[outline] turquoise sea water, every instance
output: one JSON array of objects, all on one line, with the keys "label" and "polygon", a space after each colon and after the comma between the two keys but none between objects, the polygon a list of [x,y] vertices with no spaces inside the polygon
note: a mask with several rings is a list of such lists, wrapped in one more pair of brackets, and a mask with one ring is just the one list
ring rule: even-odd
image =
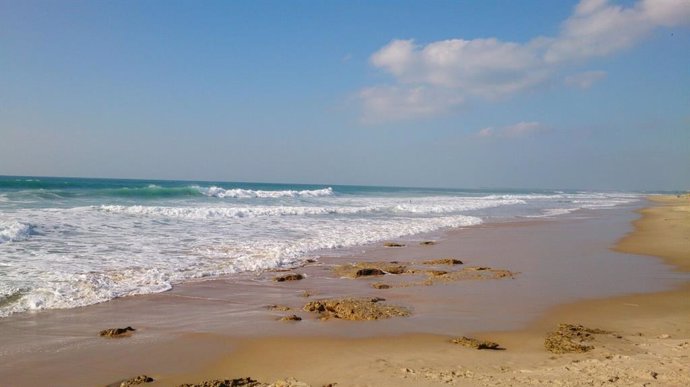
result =
[{"label": "turquoise sea water", "polygon": [[478,190],[213,182],[27,177],[0,176],[0,317],[14,313],[34,310],[83,306],[124,296],[165,291],[174,284],[189,280],[243,272],[293,266],[317,254],[336,254],[344,248],[390,239],[406,238],[451,227],[469,227],[489,221],[503,221],[528,217],[554,217],[585,209],[605,209],[639,200],[641,196],[635,193],[540,190]]}]

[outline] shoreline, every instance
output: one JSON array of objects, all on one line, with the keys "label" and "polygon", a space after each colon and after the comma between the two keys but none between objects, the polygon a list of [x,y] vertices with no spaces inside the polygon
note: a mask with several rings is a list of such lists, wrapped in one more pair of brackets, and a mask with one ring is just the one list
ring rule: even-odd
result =
[{"label": "shoreline", "polygon": [[[668,275],[668,268],[648,258],[615,253],[605,256],[616,261],[608,269],[625,268],[625,259],[635,263],[626,273],[658,276],[651,287],[641,286],[639,277],[610,288],[602,287],[606,276],[589,279],[591,285],[600,288],[588,294],[585,288],[562,289],[555,299],[567,300],[555,303],[537,299],[516,300],[512,309],[497,311],[481,306],[493,296],[482,294],[498,287],[494,297],[503,293],[528,295],[539,288],[516,294],[520,287],[537,285],[540,280],[563,281],[565,277],[552,278],[554,267],[548,267],[548,260],[530,260],[531,255],[542,250],[543,258],[562,249],[583,244],[594,250],[610,247],[609,234],[623,241],[639,232],[640,219],[634,222],[636,231],[626,236],[621,233],[621,222],[633,220],[630,214],[613,216],[615,225],[601,212],[598,220],[580,220],[576,217],[560,220],[530,221],[523,224],[508,223],[451,231],[437,245],[429,247],[411,246],[400,249],[369,246],[362,259],[407,261],[420,258],[420,252],[437,251],[435,258],[459,248],[468,264],[509,266],[504,259],[505,251],[495,246],[485,246],[500,237],[501,245],[511,251],[512,270],[523,271],[516,279],[447,284],[375,291],[369,286],[372,281],[339,279],[329,274],[333,264],[321,262],[296,270],[308,274],[305,284],[274,284],[250,275],[240,281],[225,279],[192,283],[169,292],[111,301],[75,312],[47,311],[45,316],[21,319],[11,329],[38,322],[51,331],[56,323],[56,333],[42,332],[50,341],[60,336],[79,337],[71,346],[80,348],[63,351],[59,362],[63,367],[79,363],[86,354],[114,363],[76,379],[89,384],[104,384],[140,373],[152,374],[156,381],[152,385],[170,386],[213,378],[251,376],[265,382],[292,377],[316,385],[337,382],[341,385],[411,385],[443,383],[479,385],[512,377],[512,384],[528,383],[523,376],[497,366],[520,369],[558,365],[543,349],[543,335],[556,321],[575,320],[600,328],[618,331],[624,326],[626,336],[636,326],[623,324],[660,297],[677,303],[688,295],[687,277]],[[343,295],[381,295],[392,303],[416,305],[412,317],[373,322],[318,321],[298,310],[306,299],[296,294],[311,287],[315,298]],[[478,331],[477,337],[498,341],[509,350],[499,352],[472,351],[448,344],[449,334],[467,334]],[[133,321],[141,330],[131,337],[107,342],[92,338],[90,330],[106,328],[103,321]],[[264,305],[268,303],[288,304],[306,320],[296,323],[274,322],[282,314],[266,312]],[[480,302],[461,300],[459,307],[443,308],[459,294],[470,294]],[[9,367],[0,368],[0,375],[15,377],[19,386],[28,383]],[[591,300],[601,294],[626,294],[625,289],[639,289],[639,294]],[[597,323],[597,318],[615,309],[616,313],[609,318],[612,328]],[[15,368],[42,361],[41,356],[29,355],[25,362],[15,363]],[[57,365],[44,370],[44,374],[66,374]],[[585,260],[565,270],[597,266]],[[602,235],[587,229],[593,226],[600,231],[610,228],[620,230]],[[646,318],[653,319],[669,309],[662,307]],[[688,331],[662,333],[689,338]],[[325,260],[341,262],[348,257],[330,257]],[[175,321],[168,324],[156,320],[163,316]],[[531,239],[544,241],[542,245],[530,246]],[[198,317],[208,324],[199,331]],[[474,323],[462,309],[471,310]],[[674,315],[667,318],[673,321],[685,316]],[[31,382],[46,381],[37,375]],[[236,312],[223,315],[228,307]],[[279,273],[263,273],[264,278]],[[678,286],[678,290],[658,291]],[[66,323],[67,316],[77,322]],[[642,305],[631,310],[630,304]],[[678,285],[682,277],[686,285]]]}]

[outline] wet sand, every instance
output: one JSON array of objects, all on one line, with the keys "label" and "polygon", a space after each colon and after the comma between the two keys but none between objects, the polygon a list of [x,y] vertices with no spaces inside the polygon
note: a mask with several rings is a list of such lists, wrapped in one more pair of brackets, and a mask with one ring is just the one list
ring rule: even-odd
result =
[{"label": "wet sand", "polygon": [[[293,271],[307,275],[302,281],[272,282],[273,277],[282,273],[266,273],[178,286],[172,291],[155,295],[132,297],[84,308],[13,316],[0,322],[0,379],[9,385],[103,385],[144,373],[157,379],[153,385],[174,385],[207,379],[250,376],[267,382],[292,376],[312,385],[432,385],[437,384],[492,385],[499,381],[512,384],[532,384],[556,379],[583,381],[574,370],[587,365],[582,377],[610,379],[668,385],[688,374],[687,368],[673,362],[687,363],[690,314],[686,255],[688,212],[679,209],[678,201],[669,199],[641,212],[644,218],[635,221],[635,232],[625,236],[636,216],[629,208],[578,213],[564,218],[487,225],[448,232],[433,246],[419,246],[419,240],[406,240],[403,248],[370,246],[341,257],[323,257],[317,262]],[[378,282],[418,282],[414,275],[353,279],[340,278],[331,271],[334,265],[355,261],[397,261],[406,263],[448,257],[460,258],[468,266],[494,267],[519,272],[513,279],[471,280],[376,290],[370,284]],[[384,297],[387,303],[411,308],[412,316],[375,321],[323,321],[300,308],[309,300],[341,296]],[[621,339],[605,336],[594,351],[583,354],[554,356],[543,349],[544,334],[560,322],[579,323],[617,332]],[[499,342],[506,351],[478,351],[448,343],[449,338],[468,334]],[[101,329],[131,325],[138,329],[130,338],[106,339],[96,336]],[[667,364],[637,376],[639,369],[659,363],[661,355]],[[277,321],[281,316],[295,313],[304,319],[298,322]],[[289,306],[290,312],[265,309],[270,304]],[[652,258],[628,253],[662,256],[673,267]],[[608,247],[623,237],[616,250],[629,253],[614,252]],[[662,227],[680,229],[679,233],[659,232]],[[304,290],[314,295],[303,298]],[[602,300],[577,301],[606,297]]]}]

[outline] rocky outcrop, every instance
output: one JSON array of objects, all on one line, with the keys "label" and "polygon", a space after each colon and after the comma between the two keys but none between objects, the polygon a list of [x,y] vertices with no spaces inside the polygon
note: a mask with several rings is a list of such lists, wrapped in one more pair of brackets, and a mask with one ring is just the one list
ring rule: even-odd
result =
[{"label": "rocky outcrop", "polygon": [[220,379],[213,380],[209,380],[196,384],[184,384],[178,386],[180,387],[264,387],[268,385],[257,381],[248,377],[245,378],[230,379],[218,380]]},{"label": "rocky outcrop", "polygon": [[99,332],[99,335],[103,337],[123,337],[128,336],[132,333],[129,332],[133,332],[136,330],[130,326],[128,326],[124,328],[112,328],[103,330]]},{"label": "rocky outcrop", "polygon": [[405,244],[403,244],[395,242],[386,242],[382,245],[384,245],[384,247],[405,247]]},{"label": "rocky outcrop", "polygon": [[281,318],[280,317],[280,321],[301,321],[302,319],[302,318],[298,316],[293,314],[294,315],[288,315]]},{"label": "rocky outcrop", "polygon": [[426,265],[459,265],[464,263],[460,260],[452,258],[442,258],[440,259],[436,259],[423,261],[422,263]]},{"label": "rocky outcrop", "polygon": [[499,344],[494,342],[484,340],[480,340],[473,338],[462,336],[464,337],[456,338],[451,340],[452,343],[480,350],[481,349],[487,349],[496,350],[501,349]]},{"label": "rocky outcrop", "polygon": [[195,384],[183,384],[178,387],[311,387],[307,384],[299,381],[293,378],[290,378],[278,380],[272,383],[262,383],[248,377],[246,378],[215,380],[210,380]]},{"label": "rocky outcrop", "polygon": [[386,301],[381,298],[343,298],[341,299],[329,299],[313,301],[306,304],[303,309],[306,311],[317,313],[320,319],[331,319],[331,318],[357,321],[364,320],[372,320],[385,319],[393,317],[402,317],[409,316],[410,312],[407,308],[382,304],[381,301]]},{"label": "rocky outcrop", "polygon": [[281,311],[288,311],[292,309],[288,306],[282,305],[278,305],[272,304],[274,305],[268,305],[267,304],[266,309],[270,310]]},{"label": "rocky outcrop", "polygon": [[154,379],[146,375],[140,375],[138,376],[124,380],[125,381],[120,382],[119,386],[122,387],[129,387],[153,382],[155,380]]},{"label": "rocky outcrop", "polygon": [[407,267],[395,261],[391,262],[358,262],[344,265],[340,265],[333,268],[334,273],[342,277],[357,278],[372,276],[377,276],[387,274],[402,274],[406,271]]},{"label": "rocky outcrop", "polygon": [[588,328],[581,325],[567,324],[563,323],[558,326],[557,330],[548,334],[544,343],[545,348],[550,352],[558,354],[571,353],[578,353],[587,352],[595,348],[589,343],[593,341],[596,334],[606,334],[611,333],[605,330]]},{"label": "rocky outcrop", "polygon": [[277,282],[296,281],[301,280],[305,278],[304,275],[300,274],[296,274],[292,273],[294,274],[288,274],[280,276],[276,276],[273,280]]}]

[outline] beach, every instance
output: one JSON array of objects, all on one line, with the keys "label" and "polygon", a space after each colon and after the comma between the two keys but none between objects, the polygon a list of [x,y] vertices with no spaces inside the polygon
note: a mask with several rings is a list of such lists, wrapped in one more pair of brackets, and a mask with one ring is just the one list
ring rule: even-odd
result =
[{"label": "beach", "polygon": [[[686,363],[690,350],[690,288],[687,283],[688,198],[652,197],[638,217],[629,207],[611,211],[585,211],[578,216],[483,225],[448,232],[436,240],[407,240],[404,246],[372,244],[343,257],[326,257],[289,271],[275,271],[183,285],[163,293],[123,298],[83,308],[45,311],[34,315],[17,315],[1,320],[3,358],[0,375],[6,385],[107,385],[143,374],[155,380],[148,385],[174,386],[207,380],[249,377],[268,384],[278,380],[285,385],[461,385],[538,385],[561,381],[564,385],[611,384],[686,385],[690,378]],[[308,302],[346,297],[376,301],[372,304],[405,308],[410,315],[367,321],[348,321],[346,316],[332,317],[302,310]],[[578,324],[607,333],[589,335],[587,343],[594,347],[583,353],[555,354],[544,349],[544,338],[562,323]],[[405,267],[404,272],[349,278],[336,270],[349,264],[392,264]],[[499,343],[501,350],[479,350],[451,343],[452,339],[464,336]],[[101,329],[131,325],[137,331],[120,338],[97,337]],[[303,274],[301,281],[275,281],[285,274]],[[450,262],[425,264],[423,260],[458,259],[462,264]],[[278,321],[294,314],[302,321]],[[386,272],[398,270],[385,265]]]}]

